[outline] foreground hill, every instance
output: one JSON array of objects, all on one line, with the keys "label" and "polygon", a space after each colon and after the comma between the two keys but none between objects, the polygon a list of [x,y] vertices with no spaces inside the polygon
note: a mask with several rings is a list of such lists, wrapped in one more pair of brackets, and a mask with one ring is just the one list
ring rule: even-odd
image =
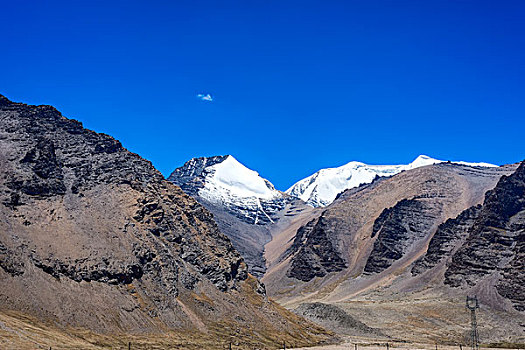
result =
[{"label": "foreground hill", "polygon": [[46,329],[50,338],[67,345],[73,340],[66,340],[84,333],[90,344],[122,345],[122,340],[157,333],[151,342],[164,342],[170,337],[184,337],[185,346],[203,347],[202,342],[206,338],[206,348],[222,348],[224,342],[232,339],[246,347],[275,344],[285,341],[306,344],[327,339],[324,332],[281,308],[266,297],[264,287],[249,274],[243,259],[219,230],[210,213],[178,187],[169,182],[147,161],[123,148],[118,141],[109,136],[84,129],[80,123],[66,118],[51,106],[31,106],[11,102],[0,94],[0,285],[0,317],[8,326],[0,328],[0,338],[4,343],[15,342],[15,347],[58,346],[31,332]]}]

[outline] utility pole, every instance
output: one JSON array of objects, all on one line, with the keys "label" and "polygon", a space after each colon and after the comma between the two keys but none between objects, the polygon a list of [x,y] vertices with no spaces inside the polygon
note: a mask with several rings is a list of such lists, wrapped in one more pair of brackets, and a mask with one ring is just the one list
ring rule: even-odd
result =
[{"label": "utility pole", "polygon": [[466,301],[466,306],[471,312],[471,330],[470,335],[471,349],[474,350],[478,350],[479,348],[479,340],[477,328],[476,311],[479,307],[479,304],[476,296],[472,297],[467,296]]}]

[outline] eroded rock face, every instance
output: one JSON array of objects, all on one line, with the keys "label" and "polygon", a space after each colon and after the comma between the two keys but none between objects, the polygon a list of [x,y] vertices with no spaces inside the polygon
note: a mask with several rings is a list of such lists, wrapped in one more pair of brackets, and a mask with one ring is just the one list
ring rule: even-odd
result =
[{"label": "eroded rock face", "polygon": [[323,277],[332,272],[340,271],[347,267],[341,253],[333,243],[330,238],[330,234],[326,231],[329,226],[326,219],[322,215],[317,219],[312,220],[307,224],[299,229],[292,245],[290,249],[290,253],[295,253],[291,266],[287,272],[287,276],[303,281],[309,281],[316,277]]},{"label": "eroded rock face", "polygon": [[[4,271],[12,276],[18,276],[23,274],[25,269],[25,265],[23,261],[20,261],[17,257],[18,253],[8,248],[0,242],[0,266]],[[22,249],[24,247],[19,247]]]},{"label": "eroded rock face", "polygon": [[522,282],[525,275],[525,257],[524,253],[525,225],[525,162],[524,161],[512,175],[502,177],[495,188],[487,193],[478,217],[469,229],[467,238],[465,242],[452,257],[450,265],[445,273],[445,283],[453,287],[458,287],[464,285],[474,286],[483,278],[496,272],[500,273],[496,287],[498,293],[512,301],[516,309],[525,311],[525,287]]},{"label": "eroded rock face", "polygon": [[513,258],[500,270],[501,276],[496,286],[496,288],[499,294],[512,301],[516,310],[521,311],[525,311],[525,289],[523,281],[525,280],[525,233],[521,232],[515,238],[515,245],[513,248]]},{"label": "eroded rock face", "polygon": [[439,225],[438,229],[432,238],[425,254],[422,258],[418,259],[412,268],[412,274],[417,275],[430,269],[433,268],[446,259],[458,248],[468,235],[468,231],[474,222],[479,216],[481,205],[477,205],[467,209],[460,214],[457,218],[449,219],[444,223]]},{"label": "eroded rock face", "polygon": [[309,333],[298,318],[266,299],[264,286],[248,274],[247,266],[228,238],[220,232],[210,212],[175,185],[169,182],[147,161],[123,148],[119,142],[109,136],[84,129],[81,123],[65,118],[51,106],[31,106],[11,102],[0,94],[0,285],[0,311],[12,310],[69,327],[83,327],[96,332],[161,332],[173,330],[197,330],[205,332],[208,327],[238,327],[242,324],[255,337],[308,337]]},{"label": "eroded rock face", "polygon": [[378,235],[364,269],[364,273],[379,273],[391,266],[393,262],[403,257],[406,251],[408,251],[413,243],[426,237],[436,221],[441,215],[441,204],[428,202],[423,199],[418,199],[404,199],[397,203],[394,207],[385,209],[374,223],[372,237]]}]

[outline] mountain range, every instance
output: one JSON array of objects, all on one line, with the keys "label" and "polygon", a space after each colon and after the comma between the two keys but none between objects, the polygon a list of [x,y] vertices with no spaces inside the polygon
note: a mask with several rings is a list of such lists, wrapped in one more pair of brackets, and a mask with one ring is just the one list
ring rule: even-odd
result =
[{"label": "mountain range", "polygon": [[[310,213],[312,209],[327,206],[341,193],[345,190],[367,184],[379,177],[388,177],[404,171],[432,164],[443,163],[442,161],[421,155],[408,165],[368,165],[358,162],[351,162],[338,168],[321,169],[313,175],[299,181],[284,192],[278,191],[270,181],[261,177],[256,171],[250,170],[230,155],[194,158],[172,172],[168,180],[179,186],[188,194],[192,196],[212,212],[220,228],[232,241],[237,250],[241,252],[250,267],[250,272],[261,278],[266,270],[266,260],[264,256],[265,245],[271,241],[274,234],[300,213]],[[470,163],[461,161],[454,163],[478,167],[497,167],[487,163]]]},{"label": "mountain range", "polygon": [[[451,307],[448,298],[454,298],[454,308],[461,311],[461,297],[469,293],[478,294],[481,302],[489,310],[504,310],[496,320],[498,324],[523,319],[522,282],[523,262],[521,256],[521,209],[515,209],[490,233],[513,229],[512,234],[500,236],[495,242],[489,238],[474,238],[474,226],[479,226],[488,201],[499,196],[489,193],[505,193],[506,201],[514,201],[525,197],[518,185],[517,191],[497,191],[506,178],[520,178],[523,167],[517,164],[501,166],[461,161],[442,161],[421,155],[408,165],[368,165],[358,162],[351,162],[339,168],[323,169],[308,178],[299,181],[285,192],[278,192],[269,181],[248,170],[231,156],[192,159],[172,173],[169,179],[195,198],[211,211],[224,232],[266,285],[269,295],[296,312],[335,331],[341,332],[342,326],[322,317],[339,313],[368,322],[358,327],[355,322],[346,332],[352,334],[363,334],[363,329],[368,329],[368,335],[381,333],[406,339],[405,328],[387,332],[376,325],[386,322],[379,315],[394,307],[401,295],[408,300],[422,298],[426,299],[422,313],[430,308],[441,310],[433,319],[437,322],[443,322],[444,309]],[[523,328],[517,322],[504,332],[492,332],[485,340],[522,339]],[[444,340],[438,328],[431,330],[415,325],[410,329],[417,339],[424,333],[428,341]],[[466,329],[453,326],[446,337],[462,342]],[[364,299],[376,303],[378,298],[384,301],[366,311],[355,301]],[[427,317],[416,312],[410,316]],[[230,189],[232,185],[239,186],[239,190]],[[482,247],[484,252],[478,252],[476,247]],[[475,232],[486,232],[478,227]]]},{"label": "mountain range", "polygon": [[53,107],[15,103],[0,95],[0,334],[1,348],[122,348],[132,341],[142,348],[178,347],[220,349],[230,342],[243,349],[281,346],[282,342],[299,346],[336,342],[341,335],[367,341],[466,344],[471,318],[464,306],[466,295],[476,295],[479,301],[478,320],[480,341],[500,345],[525,344],[525,162],[497,166],[492,164],[442,161],[422,155],[407,165],[369,165],[354,161],[337,168],[322,169],[283,192],[230,155],[190,159],[165,179],[150,162],[129,151],[110,136],[85,129],[80,122],[66,118]]},{"label": "mountain range", "polygon": [[[313,217],[305,218],[295,233],[286,232],[275,238],[280,244],[268,244],[274,257],[263,279],[271,296],[287,307],[304,310],[306,305],[320,303],[339,308],[364,323],[394,337],[413,341],[424,338],[430,342],[441,342],[446,339],[464,343],[469,324],[465,322],[464,301],[465,295],[476,295],[482,305],[480,331],[482,341],[523,341],[525,318],[523,307],[524,286],[522,279],[525,268],[522,245],[524,237],[524,163],[497,167],[474,167],[450,163],[440,163],[403,172],[389,178],[380,178],[368,185],[345,191],[330,205]],[[505,324],[504,330],[495,326]]]}]

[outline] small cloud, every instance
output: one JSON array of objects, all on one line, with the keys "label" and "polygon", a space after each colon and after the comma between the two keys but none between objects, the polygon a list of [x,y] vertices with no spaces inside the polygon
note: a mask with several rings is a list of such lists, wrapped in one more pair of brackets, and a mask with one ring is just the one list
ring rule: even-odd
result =
[{"label": "small cloud", "polygon": [[203,101],[209,101],[209,102],[213,101],[213,97],[209,94],[197,94],[197,98],[198,98]]}]

